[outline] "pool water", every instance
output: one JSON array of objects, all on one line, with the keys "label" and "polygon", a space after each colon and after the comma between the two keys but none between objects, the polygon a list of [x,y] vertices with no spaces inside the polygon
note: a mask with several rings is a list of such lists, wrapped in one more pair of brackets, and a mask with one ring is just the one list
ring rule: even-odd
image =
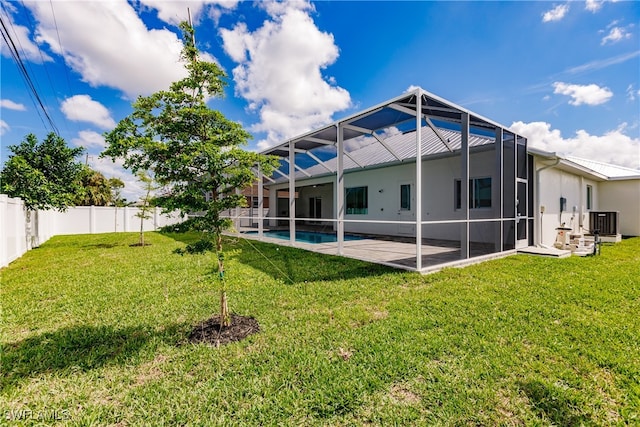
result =
[{"label": "pool water", "polygon": [[[296,241],[310,244],[331,243],[337,241],[337,234],[308,231],[296,231],[295,236]],[[276,238],[286,240],[290,240],[290,234],[289,230],[281,230],[277,231],[267,231],[263,232],[263,236],[266,237]],[[360,240],[363,238],[357,236],[345,235],[344,238],[345,241]],[[258,235],[257,231],[252,231],[247,234]]]}]

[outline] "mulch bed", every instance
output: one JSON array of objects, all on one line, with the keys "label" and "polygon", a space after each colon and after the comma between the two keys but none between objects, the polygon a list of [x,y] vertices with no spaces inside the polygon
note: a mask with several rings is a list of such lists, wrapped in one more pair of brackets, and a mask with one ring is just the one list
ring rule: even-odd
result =
[{"label": "mulch bed", "polygon": [[231,314],[231,326],[221,328],[220,323],[220,319],[217,315],[194,326],[189,336],[189,342],[194,343],[204,343],[218,346],[241,340],[260,331],[259,323],[252,317]]}]

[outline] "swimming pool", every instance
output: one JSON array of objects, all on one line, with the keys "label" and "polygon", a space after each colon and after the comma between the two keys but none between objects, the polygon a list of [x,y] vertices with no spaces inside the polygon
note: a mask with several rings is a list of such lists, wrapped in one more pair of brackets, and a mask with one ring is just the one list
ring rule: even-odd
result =
[{"label": "swimming pool", "polygon": [[[295,236],[296,241],[310,244],[331,243],[337,241],[337,234],[308,231],[296,231]],[[276,239],[290,240],[290,234],[289,230],[278,230],[276,231],[267,231],[263,232],[263,237],[278,238]],[[344,237],[344,241],[361,240],[362,238],[358,236],[346,235]],[[246,234],[257,235],[258,231],[251,231]]]}]

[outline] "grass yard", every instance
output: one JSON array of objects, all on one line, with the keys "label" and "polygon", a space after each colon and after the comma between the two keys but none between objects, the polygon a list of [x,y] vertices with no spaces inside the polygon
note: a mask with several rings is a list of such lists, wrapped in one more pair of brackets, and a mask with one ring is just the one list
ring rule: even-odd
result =
[{"label": "grass yard", "polygon": [[226,260],[231,311],[257,318],[262,331],[242,341],[218,348],[188,343],[186,338],[192,326],[218,312],[218,293],[211,255],[179,256],[171,252],[189,241],[189,236],[147,233],[148,247],[130,247],[138,240],[137,234],[58,236],[0,271],[2,318],[1,424],[144,425],[640,425],[640,237],[604,247],[600,257],[557,259],[517,256],[424,276],[351,260],[259,243],[228,239]]}]

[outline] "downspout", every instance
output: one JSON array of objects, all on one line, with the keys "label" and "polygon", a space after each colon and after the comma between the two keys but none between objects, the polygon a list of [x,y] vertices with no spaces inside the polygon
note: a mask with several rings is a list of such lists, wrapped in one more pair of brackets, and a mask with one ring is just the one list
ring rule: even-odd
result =
[{"label": "downspout", "polygon": [[553,164],[547,165],[536,170],[536,202],[538,210],[538,216],[539,238],[538,247],[546,247],[543,243],[543,229],[542,224],[543,212],[540,205],[540,172],[549,168],[557,166],[560,162],[560,158],[556,155],[555,157],[555,161]]}]

